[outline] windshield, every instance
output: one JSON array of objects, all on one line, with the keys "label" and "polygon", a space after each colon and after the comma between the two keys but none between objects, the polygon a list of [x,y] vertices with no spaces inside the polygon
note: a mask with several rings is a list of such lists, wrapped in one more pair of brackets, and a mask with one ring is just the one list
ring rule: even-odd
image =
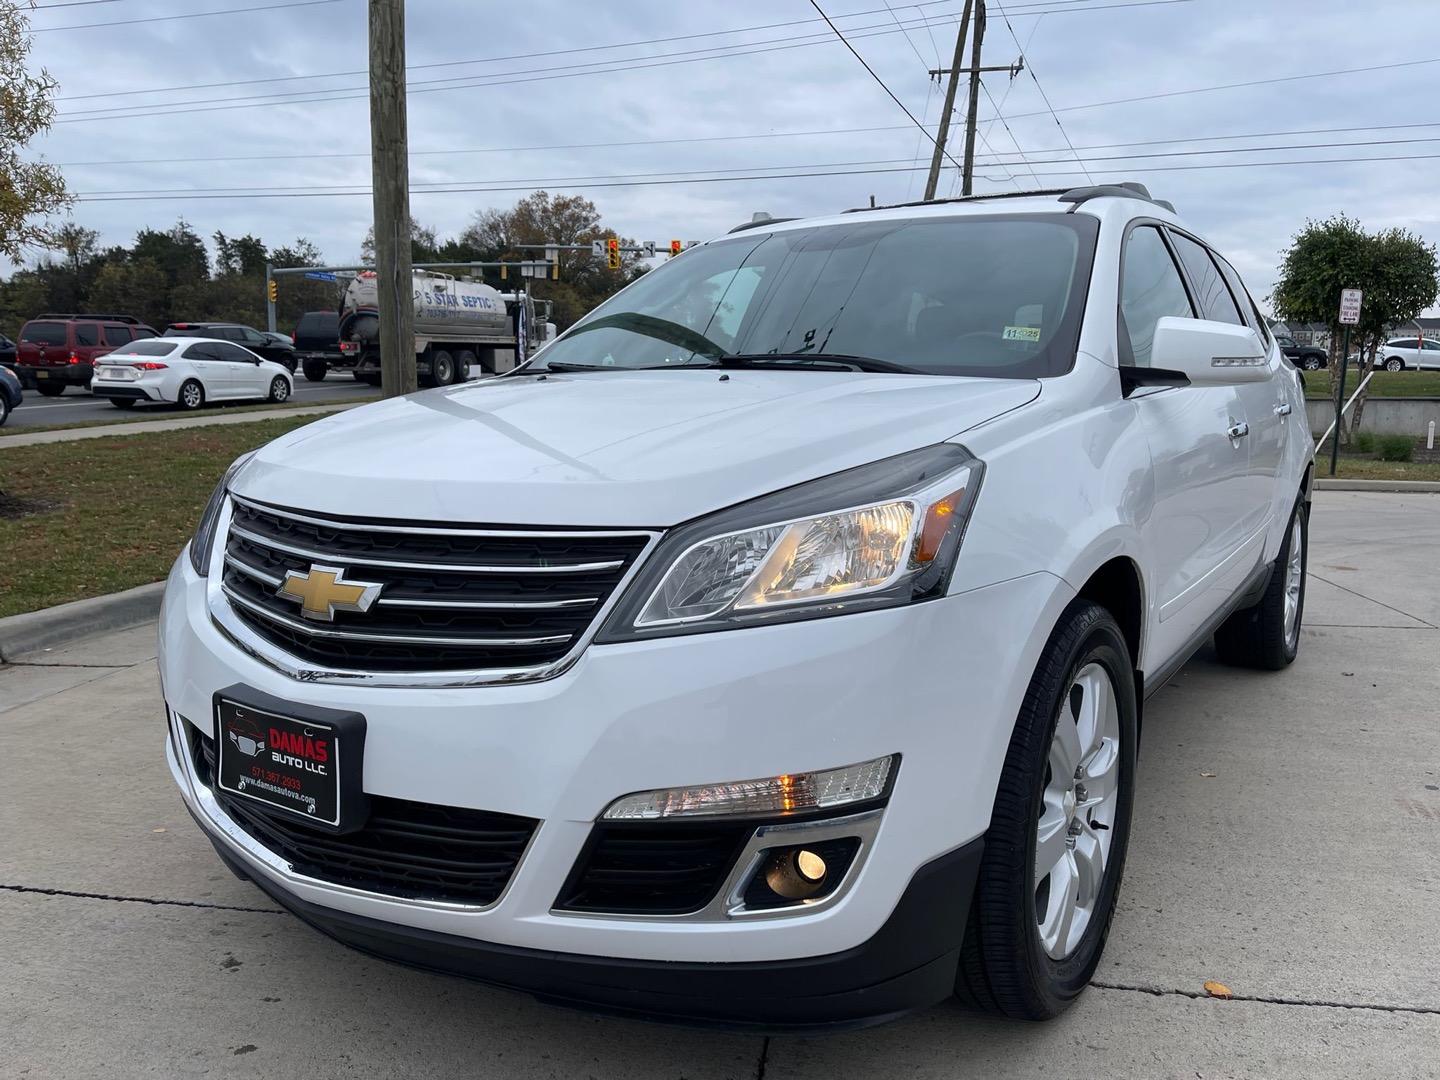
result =
[{"label": "windshield", "polygon": [[831,356],[873,358],[928,374],[1026,378],[1062,374],[1072,366],[1098,221],[1085,215],[979,215],[944,219],[868,221],[858,214],[854,223],[765,234],[747,234],[702,246],[651,272],[586,317],[547,349],[532,370],[549,366],[645,368],[709,364],[730,355],[803,361]]}]

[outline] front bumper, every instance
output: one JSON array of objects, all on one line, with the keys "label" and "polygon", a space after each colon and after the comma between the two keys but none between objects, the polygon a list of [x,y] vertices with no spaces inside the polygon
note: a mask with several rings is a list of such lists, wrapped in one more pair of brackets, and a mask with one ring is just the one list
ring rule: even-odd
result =
[{"label": "front bumper", "polygon": [[[230,866],[314,926],[369,953],[596,1008],[771,1029],[829,1023],[862,1024],[931,1004],[949,994],[968,900],[1011,729],[1046,633],[1072,593],[1057,578],[1036,574],[925,605],[773,627],[591,648],[566,673],[547,681],[462,688],[376,687],[298,682],[232,644],[210,618],[205,586],[182,556],[172,573],[162,611],[160,669],[173,725],[169,763],[190,810]],[[186,722],[209,725],[214,691],[237,683],[285,700],[362,713],[367,719],[364,789],[372,795],[523,816],[540,823],[502,895],[485,907],[398,899],[311,879],[257,846],[223,811],[185,754]],[[605,806],[628,792],[831,768],[892,754],[903,760],[879,827],[836,903],[761,915],[694,917],[581,913],[556,910],[559,897]]]}]

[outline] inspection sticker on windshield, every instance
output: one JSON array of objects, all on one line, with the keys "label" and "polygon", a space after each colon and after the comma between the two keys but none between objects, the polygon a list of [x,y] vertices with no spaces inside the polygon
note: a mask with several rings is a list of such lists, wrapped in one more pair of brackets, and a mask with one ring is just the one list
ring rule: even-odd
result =
[{"label": "inspection sticker on windshield", "polygon": [[1041,328],[1037,327],[1015,326],[1006,326],[1003,333],[1003,339],[1009,341],[1020,341],[1039,342],[1041,335]]}]

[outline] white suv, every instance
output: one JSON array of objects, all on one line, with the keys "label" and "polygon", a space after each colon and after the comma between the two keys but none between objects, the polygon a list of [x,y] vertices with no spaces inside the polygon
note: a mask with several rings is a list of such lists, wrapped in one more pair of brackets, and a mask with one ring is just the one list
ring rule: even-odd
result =
[{"label": "white suv", "polygon": [[169,579],[160,631],[169,764],[189,808],[228,866],[315,927],[370,953],[605,1010],[764,1030],[875,1023],[951,996],[1015,1018],[1053,1017],[1078,996],[1097,966],[1116,901],[1130,826],[1142,705],[1211,635],[1225,661],[1278,670],[1295,658],[1302,614],[1311,447],[1298,380],[1233,269],[1136,185],[910,205],[743,227],[645,274],[512,375],[374,404],[300,429],[234,464]]}]

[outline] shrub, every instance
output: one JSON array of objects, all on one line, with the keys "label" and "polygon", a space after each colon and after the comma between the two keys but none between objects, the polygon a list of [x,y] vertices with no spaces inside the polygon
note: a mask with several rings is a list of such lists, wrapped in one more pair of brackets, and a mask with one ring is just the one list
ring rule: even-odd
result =
[{"label": "shrub", "polygon": [[1402,435],[1386,435],[1379,438],[1378,443],[1379,451],[1383,461],[1407,462],[1411,460],[1415,446],[1413,437]]},{"label": "shrub", "polygon": [[1377,449],[1377,441],[1376,436],[1372,433],[1365,432],[1359,433],[1354,436],[1353,444],[1356,451],[1362,453],[1374,453]]}]

